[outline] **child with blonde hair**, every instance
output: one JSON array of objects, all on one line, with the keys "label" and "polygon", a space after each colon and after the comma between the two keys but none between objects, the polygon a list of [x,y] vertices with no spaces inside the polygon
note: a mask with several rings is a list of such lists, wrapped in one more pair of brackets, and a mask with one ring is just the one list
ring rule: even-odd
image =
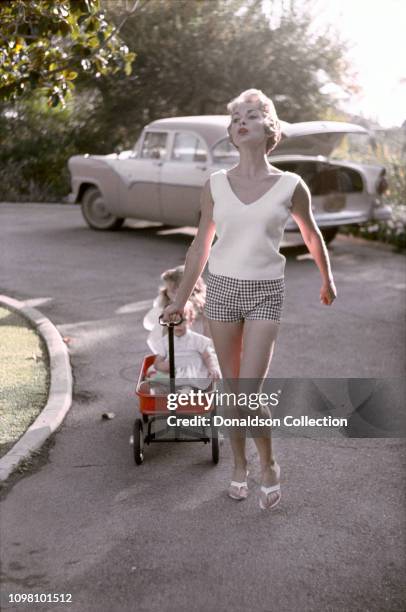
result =
[{"label": "child with blonde hair", "polygon": [[[184,264],[173,268],[165,270],[161,275],[162,284],[159,288],[159,293],[153,302],[153,306],[149,312],[145,315],[143,322],[144,328],[151,331],[147,339],[147,343],[152,352],[156,352],[157,343],[161,338],[166,336],[167,329],[159,324],[159,316],[168,305],[174,301],[177,290],[183,277],[184,269]],[[211,336],[208,323],[204,313],[204,307],[206,299],[206,285],[201,275],[197,280],[193,291],[189,299],[193,305],[195,313],[194,319],[192,323],[194,331],[210,338]]]}]

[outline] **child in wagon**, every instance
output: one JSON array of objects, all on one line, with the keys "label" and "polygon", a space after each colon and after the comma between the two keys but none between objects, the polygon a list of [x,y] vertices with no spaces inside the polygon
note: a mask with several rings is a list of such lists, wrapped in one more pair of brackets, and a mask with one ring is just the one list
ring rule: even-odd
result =
[{"label": "child in wagon", "polygon": [[[181,324],[174,326],[175,377],[177,382],[192,388],[205,389],[210,385],[212,381],[221,378],[220,370],[216,354],[211,339],[190,329],[196,315],[196,311],[192,302],[188,301],[185,306],[184,313],[184,319]],[[146,381],[158,383],[168,383],[169,375],[169,356],[168,337],[164,336],[155,340],[154,351],[157,355],[154,363],[148,370],[146,374]]]},{"label": "child in wagon", "polygon": [[[150,331],[147,342],[150,349],[155,352],[161,338],[166,336],[167,328],[159,324],[158,318],[166,306],[172,302],[174,298],[184,273],[184,264],[175,268],[169,269],[163,272],[161,276],[163,283],[160,287],[158,296],[154,300],[152,309],[145,316],[143,322],[144,328]],[[195,317],[193,321],[193,331],[210,338],[211,336],[207,320],[203,312],[206,294],[206,285],[201,275],[197,280],[195,287],[189,299],[193,304],[195,311]]]}]

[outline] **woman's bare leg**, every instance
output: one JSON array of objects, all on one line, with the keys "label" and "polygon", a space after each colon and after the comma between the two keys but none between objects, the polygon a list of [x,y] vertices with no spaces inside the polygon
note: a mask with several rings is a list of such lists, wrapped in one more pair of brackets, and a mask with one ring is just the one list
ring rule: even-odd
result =
[{"label": "woman's bare leg", "polygon": [[[240,364],[239,376],[241,380],[241,387],[240,391],[260,393],[262,389],[263,380],[266,376],[272,357],[279,328],[279,324],[269,320],[245,320],[243,331],[243,347]],[[279,478],[279,467],[275,460],[272,449],[271,433],[269,429],[269,434],[262,437],[253,436],[257,447],[261,466],[261,484],[265,486],[271,486],[277,483]],[[271,504],[276,501],[278,494],[272,492]]]},{"label": "woman's bare leg", "polygon": [[[226,322],[209,320],[210,330],[223,378],[227,386],[227,391],[233,393],[238,393],[238,382],[242,345],[243,329],[244,321],[236,322]],[[230,430],[230,442],[234,458],[234,468],[232,479],[242,483],[246,478],[246,467],[247,463],[245,453],[245,430],[236,431],[232,427]],[[233,416],[239,416],[236,412]]]}]

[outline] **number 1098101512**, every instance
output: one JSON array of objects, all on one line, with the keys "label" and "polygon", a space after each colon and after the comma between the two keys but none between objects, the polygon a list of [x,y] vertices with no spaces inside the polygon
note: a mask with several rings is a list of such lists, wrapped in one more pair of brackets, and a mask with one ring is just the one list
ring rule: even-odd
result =
[{"label": "number 1098101512", "polygon": [[11,603],[72,603],[72,593],[8,593],[8,602]]}]

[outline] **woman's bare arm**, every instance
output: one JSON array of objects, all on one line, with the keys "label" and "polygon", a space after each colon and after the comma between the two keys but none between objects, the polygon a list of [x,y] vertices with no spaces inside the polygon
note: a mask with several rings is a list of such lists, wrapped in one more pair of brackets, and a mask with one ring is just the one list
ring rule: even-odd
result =
[{"label": "woman's bare arm", "polygon": [[322,277],[323,283],[321,294],[321,301],[325,304],[330,305],[336,296],[336,290],[334,284],[328,252],[322,235],[317,225],[312,212],[310,191],[304,181],[300,181],[297,186],[292,197],[292,208],[291,213],[299,228],[304,241],[309,251],[314,259]]},{"label": "woman's bare arm", "polygon": [[180,284],[176,293],[174,304],[169,306],[165,309],[163,319],[168,321],[166,310],[168,309],[174,312],[182,311],[194,288],[197,280],[203,271],[207,262],[210,252],[211,247],[215,234],[215,225],[213,219],[213,202],[210,187],[210,180],[208,179],[205,184],[202,191],[200,200],[201,208],[201,217],[197,233],[188,250],[186,256],[184,273]]}]

